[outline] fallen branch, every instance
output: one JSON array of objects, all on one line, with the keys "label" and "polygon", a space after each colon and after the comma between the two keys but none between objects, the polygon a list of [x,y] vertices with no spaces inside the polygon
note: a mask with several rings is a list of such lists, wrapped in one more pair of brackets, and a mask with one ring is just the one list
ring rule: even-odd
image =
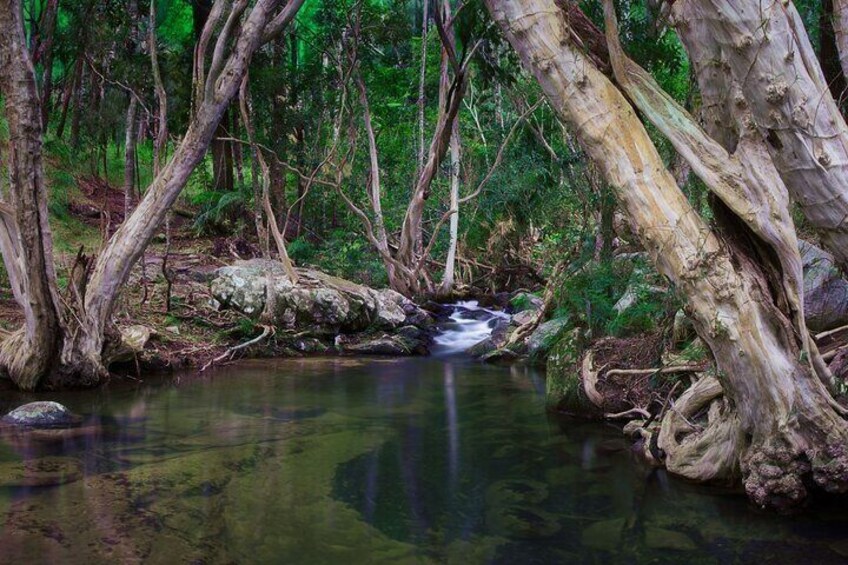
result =
[{"label": "fallen branch", "polygon": [[825,338],[844,331],[848,330],[848,324],[837,328],[820,333],[815,335],[814,338],[817,342]]},{"label": "fallen branch", "polygon": [[651,414],[644,408],[635,407],[628,410],[622,412],[616,413],[605,413],[604,416],[607,419],[612,419],[629,418],[633,415],[639,415],[645,418],[650,418]]},{"label": "fallen branch", "polygon": [[660,374],[666,374],[684,372],[697,372],[702,371],[706,368],[702,365],[683,365],[679,366],[662,367],[643,369],[614,369],[606,372],[604,376],[633,375]]},{"label": "fallen branch", "polygon": [[220,355],[210,361],[201,368],[199,372],[203,372],[211,366],[228,358],[231,359],[234,354],[239,351],[260,342],[267,337],[275,333],[274,327],[269,325],[262,325],[263,329],[263,333],[257,337],[236,346],[230,348]]}]

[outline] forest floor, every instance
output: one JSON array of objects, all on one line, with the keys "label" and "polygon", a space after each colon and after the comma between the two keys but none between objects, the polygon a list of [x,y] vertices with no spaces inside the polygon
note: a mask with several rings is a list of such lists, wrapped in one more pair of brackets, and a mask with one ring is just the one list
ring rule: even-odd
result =
[{"label": "forest floor", "polygon": [[[164,233],[157,236],[133,271],[121,297],[115,316],[119,329],[140,326],[150,329],[150,340],[142,353],[127,363],[117,365],[115,373],[135,376],[143,371],[178,369],[184,367],[202,367],[234,345],[256,334],[253,322],[232,311],[217,311],[212,304],[209,285],[217,269],[239,259],[248,259],[256,256],[255,246],[241,239],[197,235],[189,213],[180,213],[172,216],[170,249],[166,249]],[[75,178],[77,189],[68,194],[64,214],[53,214],[55,257],[60,284],[65,284],[74,265],[82,255],[92,256],[106,238],[114,232],[124,219],[124,193],[99,177],[83,176]],[[0,329],[13,330],[22,324],[23,316],[9,289],[0,287]],[[167,256],[167,280],[163,273],[163,264]],[[170,308],[167,300],[170,286]]]}]

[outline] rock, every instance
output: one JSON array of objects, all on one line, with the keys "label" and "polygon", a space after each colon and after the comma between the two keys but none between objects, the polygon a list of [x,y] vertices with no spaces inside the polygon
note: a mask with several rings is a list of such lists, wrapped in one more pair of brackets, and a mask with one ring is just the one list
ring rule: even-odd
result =
[{"label": "rock", "polygon": [[516,360],[519,356],[519,354],[507,348],[498,348],[480,357],[480,360],[486,362],[509,361]]},{"label": "rock", "polygon": [[672,334],[673,342],[675,346],[689,342],[697,336],[693,323],[690,317],[687,316],[682,308],[675,313],[673,324]]},{"label": "rock", "polygon": [[422,330],[413,326],[406,326],[399,329],[393,334],[383,334],[376,337],[367,337],[355,336],[337,340],[338,345],[346,352],[360,354],[400,356],[427,354],[426,336]]},{"label": "rock", "polygon": [[537,314],[537,310],[529,309],[527,310],[523,310],[513,315],[511,319],[511,322],[513,326],[519,327],[530,322],[535,318]]},{"label": "rock", "polygon": [[490,338],[495,347],[503,347],[508,340],[511,327],[511,320],[506,318],[498,318],[495,322]]},{"label": "rock", "polygon": [[50,401],[39,401],[23,405],[10,412],[2,418],[3,422],[19,426],[31,428],[56,428],[78,426],[82,421],[81,417],[72,413],[68,408],[56,402]]},{"label": "rock", "polygon": [[543,307],[543,302],[541,298],[527,292],[520,291],[513,295],[509,301],[509,305],[514,313],[529,311],[535,312]]},{"label": "rock", "polygon": [[557,336],[568,324],[568,318],[558,318],[550,320],[539,325],[529,337],[526,343],[527,354],[532,357],[539,358],[545,356]]},{"label": "rock", "polygon": [[137,355],[143,351],[145,346],[149,341],[152,335],[156,333],[153,329],[143,325],[135,325],[121,328],[120,327],[121,342],[116,348],[108,357],[109,363],[130,361]]},{"label": "rock", "polygon": [[614,519],[606,520],[593,523],[582,531],[581,539],[582,545],[592,549],[607,551],[611,551],[615,550],[619,547],[625,523],[625,518],[616,518]]},{"label": "rock", "polygon": [[288,279],[278,262],[253,258],[248,261],[238,261],[233,265],[219,269],[211,287],[213,298],[226,308],[231,308],[249,316],[257,317],[267,309],[273,323],[280,328],[307,331],[315,335],[332,335],[378,329],[394,329],[411,323],[417,325],[433,323],[431,316],[402,295],[389,289],[377,290],[310,269],[297,269],[299,279],[296,285]]},{"label": "rock", "polygon": [[801,241],[799,245],[804,271],[804,301],[806,322],[810,329],[817,332],[835,328],[848,323],[848,282],[841,275],[832,255],[809,242]]},{"label": "rock", "polygon": [[25,460],[21,462],[7,462],[0,464],[0,486],[9,487],[35,487],[56,486],[77,481],[82,477],[82,463],[77,459],[66,457],[55,457],[49,456],[41,458]]},{"label": "rock", "polygon": [[472,357],[479,358],[496,350],[497,346],[493,342],[492,338],[489,337],[472,346],[466,350],[466,354]]},{"label": "rock", "polygon": [[655,527],[647,527],[645,533],[645,542],[648,547],[655,549],[686,551],[692,551],[697,549],[695,543],[685,534],[676,531]]}]

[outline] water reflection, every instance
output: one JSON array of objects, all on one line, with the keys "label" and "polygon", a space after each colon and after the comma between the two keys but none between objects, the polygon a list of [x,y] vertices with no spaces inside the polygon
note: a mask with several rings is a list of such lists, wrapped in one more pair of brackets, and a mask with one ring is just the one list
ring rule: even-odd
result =
[{"label": "water reflection", "polygon": [[[543,404],[544,377],[529,367],[493,367],[460,360],[304,359],[247,364],[222,369],[200,379],[185,376],[130,386],[112,386],[94,393],[69,393],[56,398],[86,417],[84,426],[70,432],[4,433],[0,438],[0,510],[5,515],[0,539],[4,560],[82,563],[124,561],[176,562],[404,562],[408,561],[507,562],[745,562],[753,560],[843,562],[848,552],[844,536],[848,522],[839,502],[791,520],[756,513],[737,493],[694,486],[634,462],[617,428],[546,417]],[[31,399],[20,395],[7,395],[3,409]]]}]

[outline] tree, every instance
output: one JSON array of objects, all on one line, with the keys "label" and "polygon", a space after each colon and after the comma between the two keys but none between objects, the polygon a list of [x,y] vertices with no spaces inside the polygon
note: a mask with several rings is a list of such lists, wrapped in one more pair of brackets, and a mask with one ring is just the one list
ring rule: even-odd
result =
[{"label": "tree", "polygon": [[[281,8],[279,0],[258,0],[250,8],[248,0],[238,0],[231,5],[219,0],[215,4],[227,18],[215,41],[209,66],[198,67],[198,92],[202,92],[186,132],[171,157],[145,192],[145,196],[90,265],[83,264],[69,283],[69,291],[60,298],[52,262],[52,240],[47,219],[47,198],[44,182],[40,115],[33,68],[25,45],[20,0],[0,1],[0,58],[4,64],[0,74],[0,88],[5,98],[13,150],[11,162],[12,178],[8,200],[3,207],[3,259],[15,287],[15,296],[24,308],[27,321],[24,328],[0,344],[0,366],[20,388],[29,390],[42,386],[84,386],[96,384],[106,378],[110,351],[119,338],[111,328],[111,316],[118,296],[131,271],[208,148],[221,117],[237,93],[255,51],[282,31],[294,18],[305,0],[291,0]],[[215,24],[207,24],[210,36]]]},{"label": "tree", "polygon": [[[688,0],[674,3],[671,10],[672,21],[696,71],[701,92],[710,93],[704,107],[711,106],[714,119],[729,125],[728,139],[732,142],[736,125],[727,121],[722,105],[727,108],[744,106],[750,113],[751,122],[761,136],[784,183],[810,223],[819,233],[824,244],[845,268],[848,263],[848,128],[831,94],[797,10],[791,2],[761,3],[754,0],[735,2],[720,0]],[[838,12],[839,2],[833,8]]]},{"label": "tree", "polygon": [[[639,87],[627,88],[629,96],[647,98],[638,108],[655,112],[655,123],[674,123],[679,132],[676,148],[687,155],[693,168],[718,195],[733,203],[733,189],[760,195],[771,209],[781,213],[774,221],[740,215],[741,205],[727,206],[727,223],[720,237],[694,211],[668,171],[629,102],[598,68],[599,55],[584,53],[575,20],[585,23],[575,6],[553,0],[529,0],[521,3],[504,0],[486,0],[486,5],[526,67],[535,76],[553,109],[572,127],[584,150],[603,174],[659,272],[669,278],[683,296],[699,334],[712,351],[719,375],[701,380],[678,400],[674,413],[685,413],[686,408],[706,406],[723,392],[725,396],[711,407],[709,423],[704,430],[683,429],[666,415],[664,444],[672,470],[700,480],[731,477],[741,473],[748,494],[759,504],[780,507],[795,505],[806,496],[805,478],[810,475],[820,487],[832,492],[848,489],[848,455],[844,450],[848,427],[825,386],[828,376],[814,359],[815,353],[790,301],[800,302],[797,270],[786,272],[794,259],[791,249],[783,249],[788,261],[770,259],[767,250],[793,238],[793,233],[767,239],[756,236],[760,229],[784,230],[785,202],[744,176],[745,162],[729,188],[720,174],[720,147],[696,127],[681,108],[648,99],[649,89],[641,79],[632,79]],[[623,78],[636,70],[618,52],[616,76]]]}]

